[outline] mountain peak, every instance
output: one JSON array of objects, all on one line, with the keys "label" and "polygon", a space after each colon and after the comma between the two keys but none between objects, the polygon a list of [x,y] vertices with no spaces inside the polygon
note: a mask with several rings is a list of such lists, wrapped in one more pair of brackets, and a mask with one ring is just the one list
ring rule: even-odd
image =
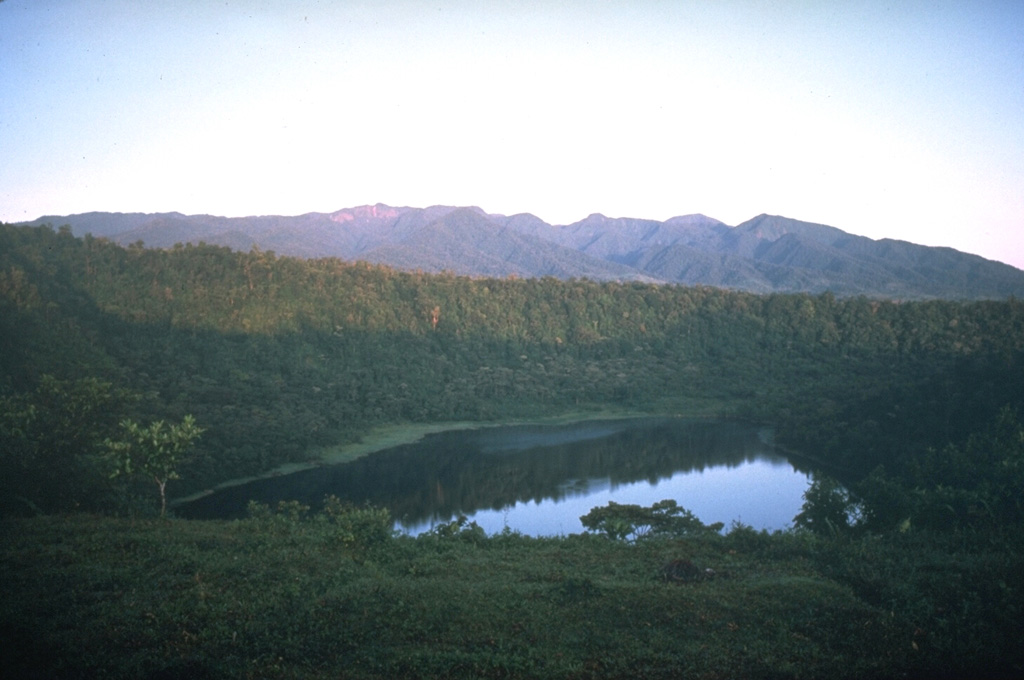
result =
[{"label": "mountain peak", "polygon": [[675,216],[665,221],[665,224],[680,225],[720,225],[724,226],[724,222],[700,213],[688,214]]},{"label": "mountain peak", "polygon": [[761,214],[736,226],[735,230],[739,232],[747,232],[759,238],[773,241],[787,234],[793,234],[810,237],[823,242],[830,241],[840,236],[849,235],[839,229],[826,225],[804,221],[777,215]]},{"label": "mountain peak", "polygon": [[393,219],[399,216],[403,211],[381,203],[373,205],[365,205],[352,208],[343,209],[330,214],[329,219],[336,222],[351,222],[356,220]]}]

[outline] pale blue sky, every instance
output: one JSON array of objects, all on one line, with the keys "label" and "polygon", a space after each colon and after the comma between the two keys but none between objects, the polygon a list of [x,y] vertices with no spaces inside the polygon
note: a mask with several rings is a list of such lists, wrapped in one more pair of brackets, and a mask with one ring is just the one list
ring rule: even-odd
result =
[{"label": "pale blue sky", "polygon": [[6,0],[0,3],[0,221],[91,211],[173,211],[224,215],[295,214],[381,202],[396,205],[477,205],[493,213],[531,212],[552,223],[570,223],[592,213],[660,219],[699,211],[733,225],[764,212],[832,225],[854,233],[948,246],[1024,267],[1024,1],[662,2],[485,2],[183,0],[159,3],[122,0]]}]

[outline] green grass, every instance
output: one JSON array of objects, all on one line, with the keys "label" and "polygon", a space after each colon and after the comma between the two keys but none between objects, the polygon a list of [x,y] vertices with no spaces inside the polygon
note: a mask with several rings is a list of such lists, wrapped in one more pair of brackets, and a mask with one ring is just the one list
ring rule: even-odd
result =
[{"label": "green grass", "polygon": [[[992,676],[1020,674],[1024,655],[1020,650],[1023,560],[1009,550],[959,546],[918,535],[829,541],[804,534],[764,534],[747,529],[685,540],[652,540],[632,545],[589,535],[539,540],[511,534],[488,537],[465,528],[448,536],[394,537],[370,546],[339,539],[335,526],[322,521],[250,520],[233,522],[137,521],[70,515],[2,523],[0,617],[4,677],[105,678],[816,678]],[[711,580],[672,582],[662,578],[662,566],[676,558],[716,571]]]}]

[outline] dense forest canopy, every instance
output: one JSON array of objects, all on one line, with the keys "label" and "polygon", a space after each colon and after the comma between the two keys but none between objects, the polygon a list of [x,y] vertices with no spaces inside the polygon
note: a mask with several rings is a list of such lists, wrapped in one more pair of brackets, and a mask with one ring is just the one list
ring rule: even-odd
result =
[{"label": "dense forest canopy", "polygon": [[[995,421],[1001,408],[1024,403],[1024,303],[1016,300],[973,302],[901,302],[802,294],[758,295],[712,288],[540,278],[478,279],[447,274],[406,273],[375,265],[327,259],[306,260],[199,244],[161,250],[72,235],[69,229],[2,226],[0,230],[0,384],[5,405],[4,437],[26,451],[12,480],[32,478],[31,446],[26,447],[25,415],[39,400],[74,402],[88,386],[120,404],[118,415],[144,421],[192,416],[205,431],[169,493],[182,494],[314,456],[317,448],[355,439],[374,424],[414,421],[491,420],[611,407],[661,413],[707,411],[763,420],[776,425],[781,442],[858,479],[900,456],[967,442],[970,434]],[[63,453],[73,458],[114,430],[116,418]],[[55,433],[60,405],[33,411],[34,426]],[[43,504],[88,503],[77,494],[51,496]]]}]

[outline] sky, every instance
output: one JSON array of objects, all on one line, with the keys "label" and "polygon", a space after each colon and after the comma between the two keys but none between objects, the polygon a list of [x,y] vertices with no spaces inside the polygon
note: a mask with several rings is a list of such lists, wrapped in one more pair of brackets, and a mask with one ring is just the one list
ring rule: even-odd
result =
[{"label": "sky", "polygon": [[553,224],[570,224],[592,213],[663,220],[676,215],[703,213],[734,226],[763,212],[826,224],[860,235],[955,248],[1024,268],[1024,1],[661,1],[657,0],[433,1],[106,0],[0,0],[0,222],[93,211],[244,215],[319,213],[379,202],[395,206],[476,205],[493,214],[532,213]]}]

